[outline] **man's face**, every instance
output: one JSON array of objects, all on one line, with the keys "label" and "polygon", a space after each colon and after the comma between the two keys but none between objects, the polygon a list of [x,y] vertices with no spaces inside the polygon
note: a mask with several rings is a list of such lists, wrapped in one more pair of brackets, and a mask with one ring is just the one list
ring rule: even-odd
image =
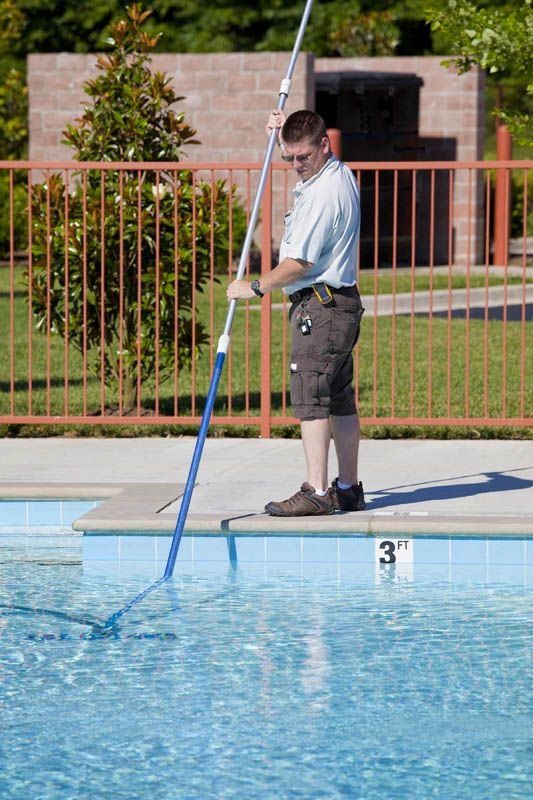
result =
[{"label": "man's face", "polygon": [[307,138],[295,144],[285,144],[283,152],[282,159],[286,161],[290,161],[300,180],[305,181],[312,177],[320,171],[328,159],[330,154],[330,149],[328,137],[323,137],[321,141],[318,145],[311,143]]}]

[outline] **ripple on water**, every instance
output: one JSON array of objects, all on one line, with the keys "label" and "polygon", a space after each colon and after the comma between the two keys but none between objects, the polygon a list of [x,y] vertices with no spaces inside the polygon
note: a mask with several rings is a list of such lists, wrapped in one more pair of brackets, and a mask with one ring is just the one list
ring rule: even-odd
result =
[{"label": "ripple on water", "polygon": [[140,580],[121,578],[114,582],[86,576],[75,566],[4,565],[0,598],[3,758],[0,786],[2,800],[112,797],[116,800],[139,798],[277,798],[362,798],[366,800],[448,798],[527,798],[528,692],[529,596],[523,587],[413,584],[408,588],[360,585],[356,579],[338,581],[284,577],[261,582],[236,574],[203,579],[191,574],[162,585],[117,621],[110,635],[100,635],[105,621],[145,587]]}]

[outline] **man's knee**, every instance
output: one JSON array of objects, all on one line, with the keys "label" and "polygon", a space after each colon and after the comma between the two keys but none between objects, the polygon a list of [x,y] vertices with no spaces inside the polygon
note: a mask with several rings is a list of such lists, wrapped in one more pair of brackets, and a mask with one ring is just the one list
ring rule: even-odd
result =
[{"label": "man's knee", "polygon": [[318,419],[324,419],[329,417],[331,400],[331,375],[332,367],[330,362],[322,357],[300,357],[296,363],[291,364],[290,389],[291,403],[294,414],[299,420]]},{"label": "man's knee", "polygon": [[330,411],[331,416],[347,417],[348,416],[356,416],[358,412],[355,401],[355,395],[352,388],[350,392],[346,392],[339,396],[332,396],[331,400]]}]

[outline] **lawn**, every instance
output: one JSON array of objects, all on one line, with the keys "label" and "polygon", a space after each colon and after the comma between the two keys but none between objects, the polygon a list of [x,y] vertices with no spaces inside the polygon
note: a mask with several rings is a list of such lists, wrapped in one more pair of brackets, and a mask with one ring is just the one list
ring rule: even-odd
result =
[{"label": "lawn", "polygon": [[[359,373],[359,406],[362,417],[383,419],[395,417],[443,418],[532,416],[533,406],[533,340],[530,323],[508,322],[505,328],[500,321],[452,319],[421,315],[364,319],[357,356]],[[0,414],[13,420],[28,415],[72,416],[83,413],[83,375],[81,354],[71,346],[67,350],[59,336],[52,336],[48,355],[45,337],[33,329],[31,334],[32,360],[31,407],[28,389],[29,332],[27,305],[21,267],[16,269],[14,279],[14,370],[11,376],[10,323],[9,307],[10,288],[9,269],[0,269]],[[232,335],[232,345],[218,395],[214,415],[244,417],[256,416],[259,412],[261,360],[259,300],[238,305]],[[175,404],[172,380],[163,381],[157,390],[160,415],[200,415],[211,374],[212,358],[207,347],[197,360],[193,370],[182,371],[178,377],[178,400]],[[281,294],[273,297],[271,371],[272,415],[290,416],[287,377],[288,372],[286,314],[280,306]],[[224,281],[214,286],[212,307],[209,292],[197,294],[197,317],[207,323],[212,315],[214,322],[213,351],[224,324],[227,308]],[[88,375],[86,403],[87,412],[98,415],[102,404],[102,387],[97,375]],[[143,386],[142,405],[149,415],[155,407],[155,388],[152,380]],[[378,275],[378,293],[389,293],[394,279],[390,272]],[[374,274],[364,273],[360,281],[362,296],[374,290]],[[397,292],[410,290],[411,275],[399,274],[395,280]],[[106,388],[103,402],[106,407],[118,402],[117,392]],[[448,275],[433,275],[433,288],[448,288]],[[416,275],[415,289],[428,289],[430,276]],[[471,275],[470,286],[485,286],[484,275]],[[453,289],[466,286],[466,276],[453,276]],[[490,285],[502,283],[503,278],[489,277]],[[46,362],[50,359],[50,381],[46,377]],[[65,362],[68,354],[68,381],[65,377]],[[9,391],[13,380],[15,390],[12,399]],[[489,369],[484,373],[484,357]]]}]

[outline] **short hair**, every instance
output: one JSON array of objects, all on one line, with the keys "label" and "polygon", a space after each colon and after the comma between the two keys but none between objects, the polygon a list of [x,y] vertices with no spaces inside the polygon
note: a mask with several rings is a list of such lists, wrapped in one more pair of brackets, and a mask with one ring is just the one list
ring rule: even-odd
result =
[{"label": "short hair", "polygon": [[301,110],[293,113],[287,118],[282,128],[281,133],[282,140],[287,144],[297,144],[304,140],[309,140],[313,145],[318,146],[323,138],[327,136],[326,128],[323,118],[314,112],[307,110]]}]

